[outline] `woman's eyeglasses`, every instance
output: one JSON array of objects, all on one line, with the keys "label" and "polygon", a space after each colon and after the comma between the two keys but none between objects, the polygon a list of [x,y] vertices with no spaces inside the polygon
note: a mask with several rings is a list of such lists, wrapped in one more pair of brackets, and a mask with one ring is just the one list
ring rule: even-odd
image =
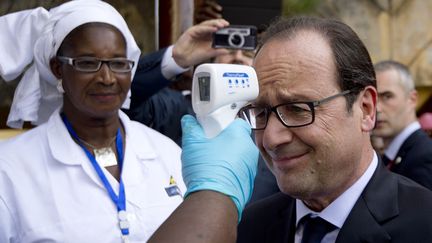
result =
[{"label": "woman's eyeglasses", "polygon": [[134,61],[129,60],[125,58],[102,59],[91,57],[80,57],[74,58],[62,56],[57,56],[58,60],[64,63],[71,65],[75,70],[83,72],[95,72],[99,71],[103,63],[106,63],[111,71],[118,73],[123,73],[130,72],[134,65]]}]

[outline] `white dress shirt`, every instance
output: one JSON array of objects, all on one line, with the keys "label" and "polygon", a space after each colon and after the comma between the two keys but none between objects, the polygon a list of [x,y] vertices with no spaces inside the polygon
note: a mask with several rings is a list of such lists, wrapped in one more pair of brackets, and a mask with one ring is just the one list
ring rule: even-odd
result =
[{"label": "white dress shirt", "polygon": [[324,243],[334,243],[340,230],[359,197],[370,180],[378,164],[378,159],[375,151],[373,158],[369,166],[362,176],[350,187],[330,204],[325,209],[320,212],[315,212],[310,209],[300,200],[296,199],[296,222],[297,228],[295,236],[295,243],[300,243],[302,238],[303,230],[303,225],[299,225],[299,221],[307,214],[312,214],[312,216],[318,216],[329,222],[338,228],[325,235],[321,242]]},{"label": "white dress shirt", "polygon": [[161,70],[162,74],[165,78],[169,80],[174,78],[175,76],[187,71],[191,67],[185,68],[183,68],[177,64],[172,56],[173,44],[166,49],[166,50],[162,59],[161,64]]},{"label": "white dress shirt", "polygon": [[410,135],[416,131],[421,128],[421,127],[418,121],[415,121],[409,125],[400,133],[393,139],[384,153],[390,160],[395,160],[398,152],[400,148],[405,141]]}]

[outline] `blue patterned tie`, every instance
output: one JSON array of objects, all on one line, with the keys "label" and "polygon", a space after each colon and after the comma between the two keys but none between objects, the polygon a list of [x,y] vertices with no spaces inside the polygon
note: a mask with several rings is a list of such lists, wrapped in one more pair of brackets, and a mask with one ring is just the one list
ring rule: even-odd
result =
[{"label": "blue patterned tie", "polygon": [[320,243],[323,237],[328,233],[336,229],[337,227],[323,219],[319,217],[312,218],[310,215],[306,215],[302,220],[304,220],[303,236],[302,237],[301,243]]}]

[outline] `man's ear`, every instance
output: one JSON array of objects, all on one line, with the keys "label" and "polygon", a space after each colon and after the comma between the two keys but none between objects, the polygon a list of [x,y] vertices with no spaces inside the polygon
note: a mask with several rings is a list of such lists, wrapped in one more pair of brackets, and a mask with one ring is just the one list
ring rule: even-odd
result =
[{"label": "man's ear", "polygon": [[50,59],[50,67],[52,72],[57,79],[61,79],[62,77],[61,62],[55,57],[54,57]]},{"label": "man's ear", "polygon": [[368,132],[372,131],[375,125],[376,117],[377,92],[376,88],[372,86],[366,86],[359,94],[359,101],[361,106],[362,116],[361,124],[361,128],[363,132]]},{"label": "man's ear", "polygon": [[413,108],[413,110],[415,110],[417,105],[418,99],[418,94],[416,90],[411,90],[413,91],[410,91],[408,95],[410,96],[408,97],[410,102],[410,104]]}]

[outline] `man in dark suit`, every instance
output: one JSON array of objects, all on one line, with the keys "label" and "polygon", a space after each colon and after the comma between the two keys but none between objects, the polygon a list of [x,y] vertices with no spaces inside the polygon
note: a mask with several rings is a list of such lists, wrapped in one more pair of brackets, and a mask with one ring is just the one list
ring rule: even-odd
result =
[{"label": "man in dark suit", "polygon": [[[425,220],[426,215],[430,216],[432,212],[430,205],[431,196],[427,189],[417,186],[411,187],[404,185],[413,183],[403,177],[397,176],[388,170],[382,164],[377,169],[368,185],[368,189],[364,191],[340,230],[336,242],[430,242],[432,236],[430,233],[418,235],[419,239],[412,236],[413,232],[430,232],[432,223],[411,225],[411,222],[421,222]],[[263,202],[254,204],[246,210],[239,228],[239,242],[293,242],[296,225],[296,200],[286,194],[280,193]],[[259,222],[259,224],[248,224],[244,222]],[[259,232],[256,234],[247,235],[247,232]],[[405,188],[402,192],[398,192],[399,187]],[[415,211],[407,207],[418,207]],[[404,216],[404,211],[412,213]],[[265,231],[261,228],[265,227]]]},{"label": "man in dark suit", "polygon": [[416,92],[413,79],[407,67],[399,62],[389,60],[380,62],[375,65],[379,98],[377,108],[378,114],[376,127],[373,134],[382,138],[384,142],[385,149],[383,159],[388,168],[392,171],[407,177],[432,190],[432,140],[428,136],[421,128],[416,116],[417,92]]},{"label": "man in dark suit", "polygon": [[257,202],[246,208],[238,228],[238,242],[383,242],[432,242],[432,192],[409,179],[387,171],[371,145],[370,134],[375,124],[377,93],[374,69],[365,46],[351,28],[339,21],[307,17],[297,17],[273,23],[266,31],[254,62],[260,84],[260,95],[251,105],[242,109],[241,114],[255,131],[255,141],[270,169],[276,177],[281,193]]},{"label": "man in dark suit", "polygon": [[216,56],[229,53],[227,49],[215,49],[211,47],[212,37],[212,33],[223,27],[227,27],[229,23],[222,19],[212,19],[191,27],[185,31],[173,45],[150,54],[145,55],[140,58],[134,78],[131,87],[131,107],[136,108],[143,102],[163,88],[168,86],[174,80],[176,76],[188,70],[193,66]]},{"label": "man in dark suit", "polygon": [[186,114],[193,114],[191,103],[181,92],[167,87],[172,83],[177,81],[177,77],[181,74],[189,70],[191,67],[216,56],[229,53],[227,49],[215,49],[211,47],[212,37],[212,33],[221,28],[228,26],[228,22],[223,19],[213,19],[201,23],[191,27],[185,31],[173,45],[155,52],[142,56],[137,65],[137,69],[131,87],[131,100],[129,109],[124,110],[127,115],[133,120],[138,121],[156,130],[169,137],[179,144],[181,139],[180,118]]}]

